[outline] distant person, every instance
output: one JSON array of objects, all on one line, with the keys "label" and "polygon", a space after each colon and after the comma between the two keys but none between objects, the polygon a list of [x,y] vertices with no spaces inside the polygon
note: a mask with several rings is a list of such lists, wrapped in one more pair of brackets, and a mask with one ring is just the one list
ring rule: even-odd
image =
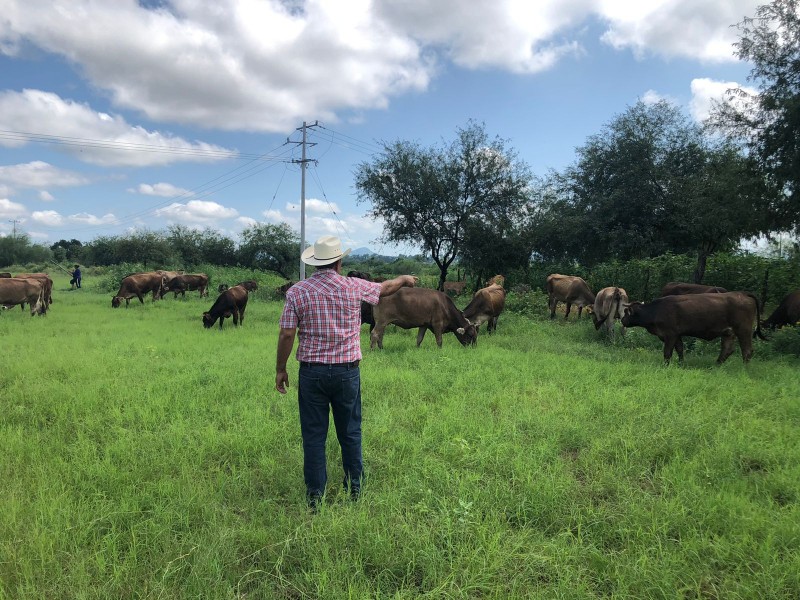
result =
[{"label": "distant person", "polygon": [[72,279],[70,281],[71,289],[76,289],[74,288],[81,289],[81,281],[82,277],[80,268],[78,264],[73,265],[75,268],[71,275],[72,275]]},{"label": "distant person", "polygon": [[310,277],[293,285],[286,291],[286,301],[280,322],[276,367],[276,390],[285,395],[289,381],[286,366],[299,328],[299,341],[296,357],[300,363],[298,389],[299,414],[304,453],[304,477],[309,507],[315,512],[325,493],[327,480],[325,448],[331,410],[341,450],[345,490],[356,500],[361,492],[363,464],[362,458],[360,361],[362,357],[360,348],[361,300],[376,305],[381,297],[393,293],[405,286],[412,287],[418,282],[416,277],[404,274],[381,284],[341,275],[342,258],[351,250],[342,251],[339,238],[325,235],[301,254],[301,261],[317,268]]}]

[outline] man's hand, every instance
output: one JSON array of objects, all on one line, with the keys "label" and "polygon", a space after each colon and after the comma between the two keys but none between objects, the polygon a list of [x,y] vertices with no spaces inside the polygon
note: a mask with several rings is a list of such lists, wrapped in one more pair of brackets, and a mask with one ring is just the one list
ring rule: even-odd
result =
[{"label": "man's hand", "polygon": [[285,370],[283,371],[278,371],[276,374],[276,383],[275,388],[282,394],[287,394],[287,388],[289,384],[288,374]]}]

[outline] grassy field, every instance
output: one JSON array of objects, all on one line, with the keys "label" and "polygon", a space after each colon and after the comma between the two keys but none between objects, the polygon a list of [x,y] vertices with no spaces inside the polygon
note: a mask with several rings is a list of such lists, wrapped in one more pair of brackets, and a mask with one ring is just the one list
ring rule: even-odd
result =
[{"label": "grassy field", "polygon": [[414,331],[387,330],[384,351],[369,352],[367,328],[363,328],[364,449],[367,478],[361,502],[351,503],[339,492],[340,466],[335,435],[329,436],[329,494],[320,514],[310,515],[305,506],[296,394],[297,364],[290,360],[290,393],[283,398],[273,388],[279,302],[251,300],[242,329],[203,330],[200,316],[213,302],[196,296],[112,310],[111,294],[94,292],[90,278],[83,290],[68,292],[67,277],[56,278],[52,311],[44,318],[16,310],[0,313],[0,480],[0,598],[357,598],[800,598],[800,360],[776,356],[759,341],[753,361],[745,367],[738,352],[721,368],[714,365],[719,343],[691,345],[684,366],[663,367],[659,342],[641,330],[631,330],[625,341],[604,341],[587,321],[552,322],[542,319],[504,313],[495,336],[480,338],[477,348],[464,350],[450,333],[439,351],[430,333],[417,350]]}]

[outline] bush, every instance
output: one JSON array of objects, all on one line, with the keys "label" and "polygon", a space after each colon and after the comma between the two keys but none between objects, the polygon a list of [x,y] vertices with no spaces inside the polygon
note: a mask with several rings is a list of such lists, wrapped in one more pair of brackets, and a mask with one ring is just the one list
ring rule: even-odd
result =
[{"label": "bush", "polygon": [[769,335],[769,339],[771,346],[773,352],[780,354],[790,355],[800,357],[800,327],[784,327]]}]

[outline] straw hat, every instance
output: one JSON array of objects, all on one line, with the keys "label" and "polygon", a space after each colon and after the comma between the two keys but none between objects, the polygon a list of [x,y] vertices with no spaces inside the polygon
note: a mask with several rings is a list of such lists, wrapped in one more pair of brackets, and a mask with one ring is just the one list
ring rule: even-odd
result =
[{"label": "straw hat", "polygon": [[331,264],[351,253],[351,249],[342,252],[341,247],[341,241],[338,237],[332,236],[323,236],[316,241],[314,245],[304,250],[301,256],[301,260],[306,264],[314,266],[319,266]]}]

